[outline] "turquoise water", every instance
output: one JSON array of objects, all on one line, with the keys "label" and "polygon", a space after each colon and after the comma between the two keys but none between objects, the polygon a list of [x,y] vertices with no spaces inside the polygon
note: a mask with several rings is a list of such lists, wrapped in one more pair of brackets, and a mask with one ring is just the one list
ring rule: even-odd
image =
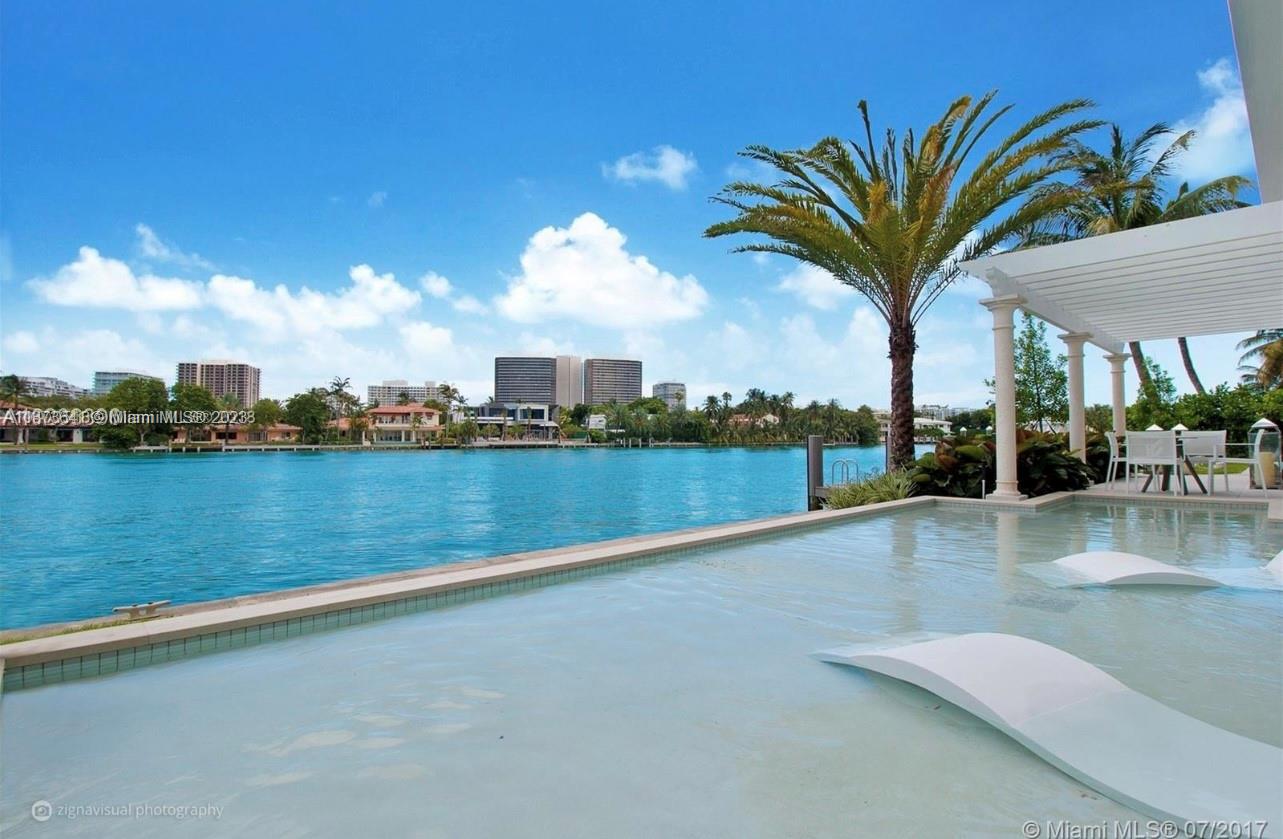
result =
[{"label": "turquoise water", "polygon": [[[113,606],[162,599],[185,603],[279,589],[509,553],[800,511],[805,507],[804,449],[776,448],[536,450],[168,455],[9,455],[0,458],[0,629],[110,614]],[[882,466],[883,449],[873,448],[826,449],[826,462],[853,458],[865,469]]]},{"label": "turquoise water", "polygon": [[[492,599],[84,680],[13,692],[3,696],[0,831],[4,836],[304,836],[684,837],[1019,836],[1026,820],[1092,825],[1144,817],[1076,782],[981,721],[924,691],[813,660],[808,653],[853,641],[916,631],[998,631],[1028,636],[1079,656],[1154,699],[1205,722],[1276,746],[1283,745],[1283,596],[1273,592],[1141,587],[1126,589],[1050,589],[1023,567],[1089,548],[1139,551],[1178,565],[1249,567],[1283,549],[1283,529],[1258,514],[1078,503],[1039,513],[947,508],[915,509],[806,532],[717,548]],[[31,802],[44,799],[56,807],[219,807],[218,819],[91,816],[34,823]]]}]

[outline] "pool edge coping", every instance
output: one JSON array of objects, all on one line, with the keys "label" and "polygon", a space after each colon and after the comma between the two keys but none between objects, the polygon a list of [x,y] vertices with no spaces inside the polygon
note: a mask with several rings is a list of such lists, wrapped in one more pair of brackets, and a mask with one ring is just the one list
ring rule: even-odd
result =
[{"label": "pool edge coping", "polygon": [[871,517],[918,507],[937,506],[1030,513],[1080,501],[1089,504],[1125,503],[1131,506],[1191,506],[1267,512],[1267,522],[1279,523],[1274,505],[1243,499],[1138,499],[1124,494],[1059,492],[1031,499],[1000,501],[934,496],[922,496],[846,509],[804,512],[513,554],[185,605],[153,618],[76,630],[84,621],[45,625],[50,634],[0,645],[0,697],[5,672],[174,642],[317,617],[476,590],[531,579],[653,557]]}]

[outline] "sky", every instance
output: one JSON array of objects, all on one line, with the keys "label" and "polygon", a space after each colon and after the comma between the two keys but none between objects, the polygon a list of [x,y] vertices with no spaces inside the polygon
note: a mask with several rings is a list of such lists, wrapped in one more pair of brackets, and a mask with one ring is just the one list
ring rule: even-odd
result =
[{"label": "sky", "polygon": [[[387,378],[454,382],[474,405],[491,395],[494,355],[559,353],[643,359],[645,382],[685,381],[690,401],[755,387],[854,406],[890,403],[885,327],[867,302],[820,272],[782,257],[729,253],[732,242],[700,235],[728,212],[709,200],[727,181],[761,174],[735,153],[751,143],[796,148],[828,135],[856,136],[858,100],[867,98],[876,129],[926,126],[957,96],[994,90],[1015,109],[998,129],[1069,98],[1091,98],[1095,115],[1134,133],[1159,120],[1200,132],[1178,168],[1193,185],[1225,174],[1255,175],[1226,7],[1218,2],[918,3],[909,17],[893,3],[506,3],[469,4],[0,2],[0,370],[90,385],[94,369],[128,368],[173,379],[177,361],[229,357],[261,367],[263,395],[281,398],[343,375],[358,391]],[[920,323],[916,402],[983,406],[992,369],[991,317],[980,305],[984,284],[964,279],[941,298]],[[1204,383],[1236,380],[1237,335],[1190,339]],[[1087,400],[1109,401],[1108,367],[1089,349]],[[1174,341],[1146,345],[1187,391]]]}]

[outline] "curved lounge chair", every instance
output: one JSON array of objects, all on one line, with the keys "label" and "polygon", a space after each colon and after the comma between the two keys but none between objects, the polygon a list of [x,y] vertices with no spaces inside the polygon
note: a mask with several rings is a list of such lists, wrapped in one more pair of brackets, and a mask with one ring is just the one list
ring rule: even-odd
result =
[{"label": "curved lounge chair", "polygon": [[1051,563],[1053,574],[1042,574],[1068,586],[1105,585],[1133,585],[1148,584],[1214,587],[1223,586],[1283,590],[1283,551],[1263,568],[1181,568],[1137,554],[1112,551],[1092,551],[1065,556]]},{"label": "curved lounge chair", "polygon": [[1183,714],[1133,690],[1091,664],[1054,647],[1018,636],[988,632],[911,641],[844,647],[814,654],[822,661],[852,666],[915,684],[985,720],[1063,772],[1115,800],[1151,816],[1181,822],[1195,820],[1267,821],[1269,835],[1276,835],[1283,823],[1283,750],[1213,726]]}]

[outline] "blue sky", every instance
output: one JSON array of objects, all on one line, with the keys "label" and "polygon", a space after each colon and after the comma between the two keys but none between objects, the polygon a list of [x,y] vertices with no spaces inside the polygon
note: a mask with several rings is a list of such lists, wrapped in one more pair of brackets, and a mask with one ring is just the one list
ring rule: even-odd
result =
[{"label": "blue sky", "polygon": [[[490,395],[494,354],[563,352],[643,358],[646,381],[685,380],[692,398],[755,386],[854,405],[888,403],[884,331],[861,299],[781,258],[756,260],[699,234],[725,213],[707,199],[742,169],[734,152],[753,142],[795,148],[828,134],[855,135],[857,100],[868,98],[876,126],[923,126],[958,95],[996,88],[1022,117],[1069,98],[1092,98],[1098,115],[1133,132],[1160,119],[1203,131],[1182,173],[1196,183],[1218,174],[1254,174],[1227,13],[1221,3],[1116,4],[920,3],[908,18],[893,4],[818,3],[654,4],[300,4],[4,3],[0,3],[0,130],[0,368],[25,375],[56,375],[87,386],[95,368],[132,367],[172,378],[178,359],[231,356],[263,367],[263,393],[279,398],[342,374],[359,388],[385,378],[456,381],[474,403]],[[982,405],[993,352],[981,288],[965,283],[944,297],[922,323],[917,381],[919,401]],[[1205,382],[1233,379],[1238,335],[1191,341]],[[1088,399],[1106,401],[1109,377],[1103,362],[1088,367]],[[1184,388],[1174,341],[1149,347]]]}]

